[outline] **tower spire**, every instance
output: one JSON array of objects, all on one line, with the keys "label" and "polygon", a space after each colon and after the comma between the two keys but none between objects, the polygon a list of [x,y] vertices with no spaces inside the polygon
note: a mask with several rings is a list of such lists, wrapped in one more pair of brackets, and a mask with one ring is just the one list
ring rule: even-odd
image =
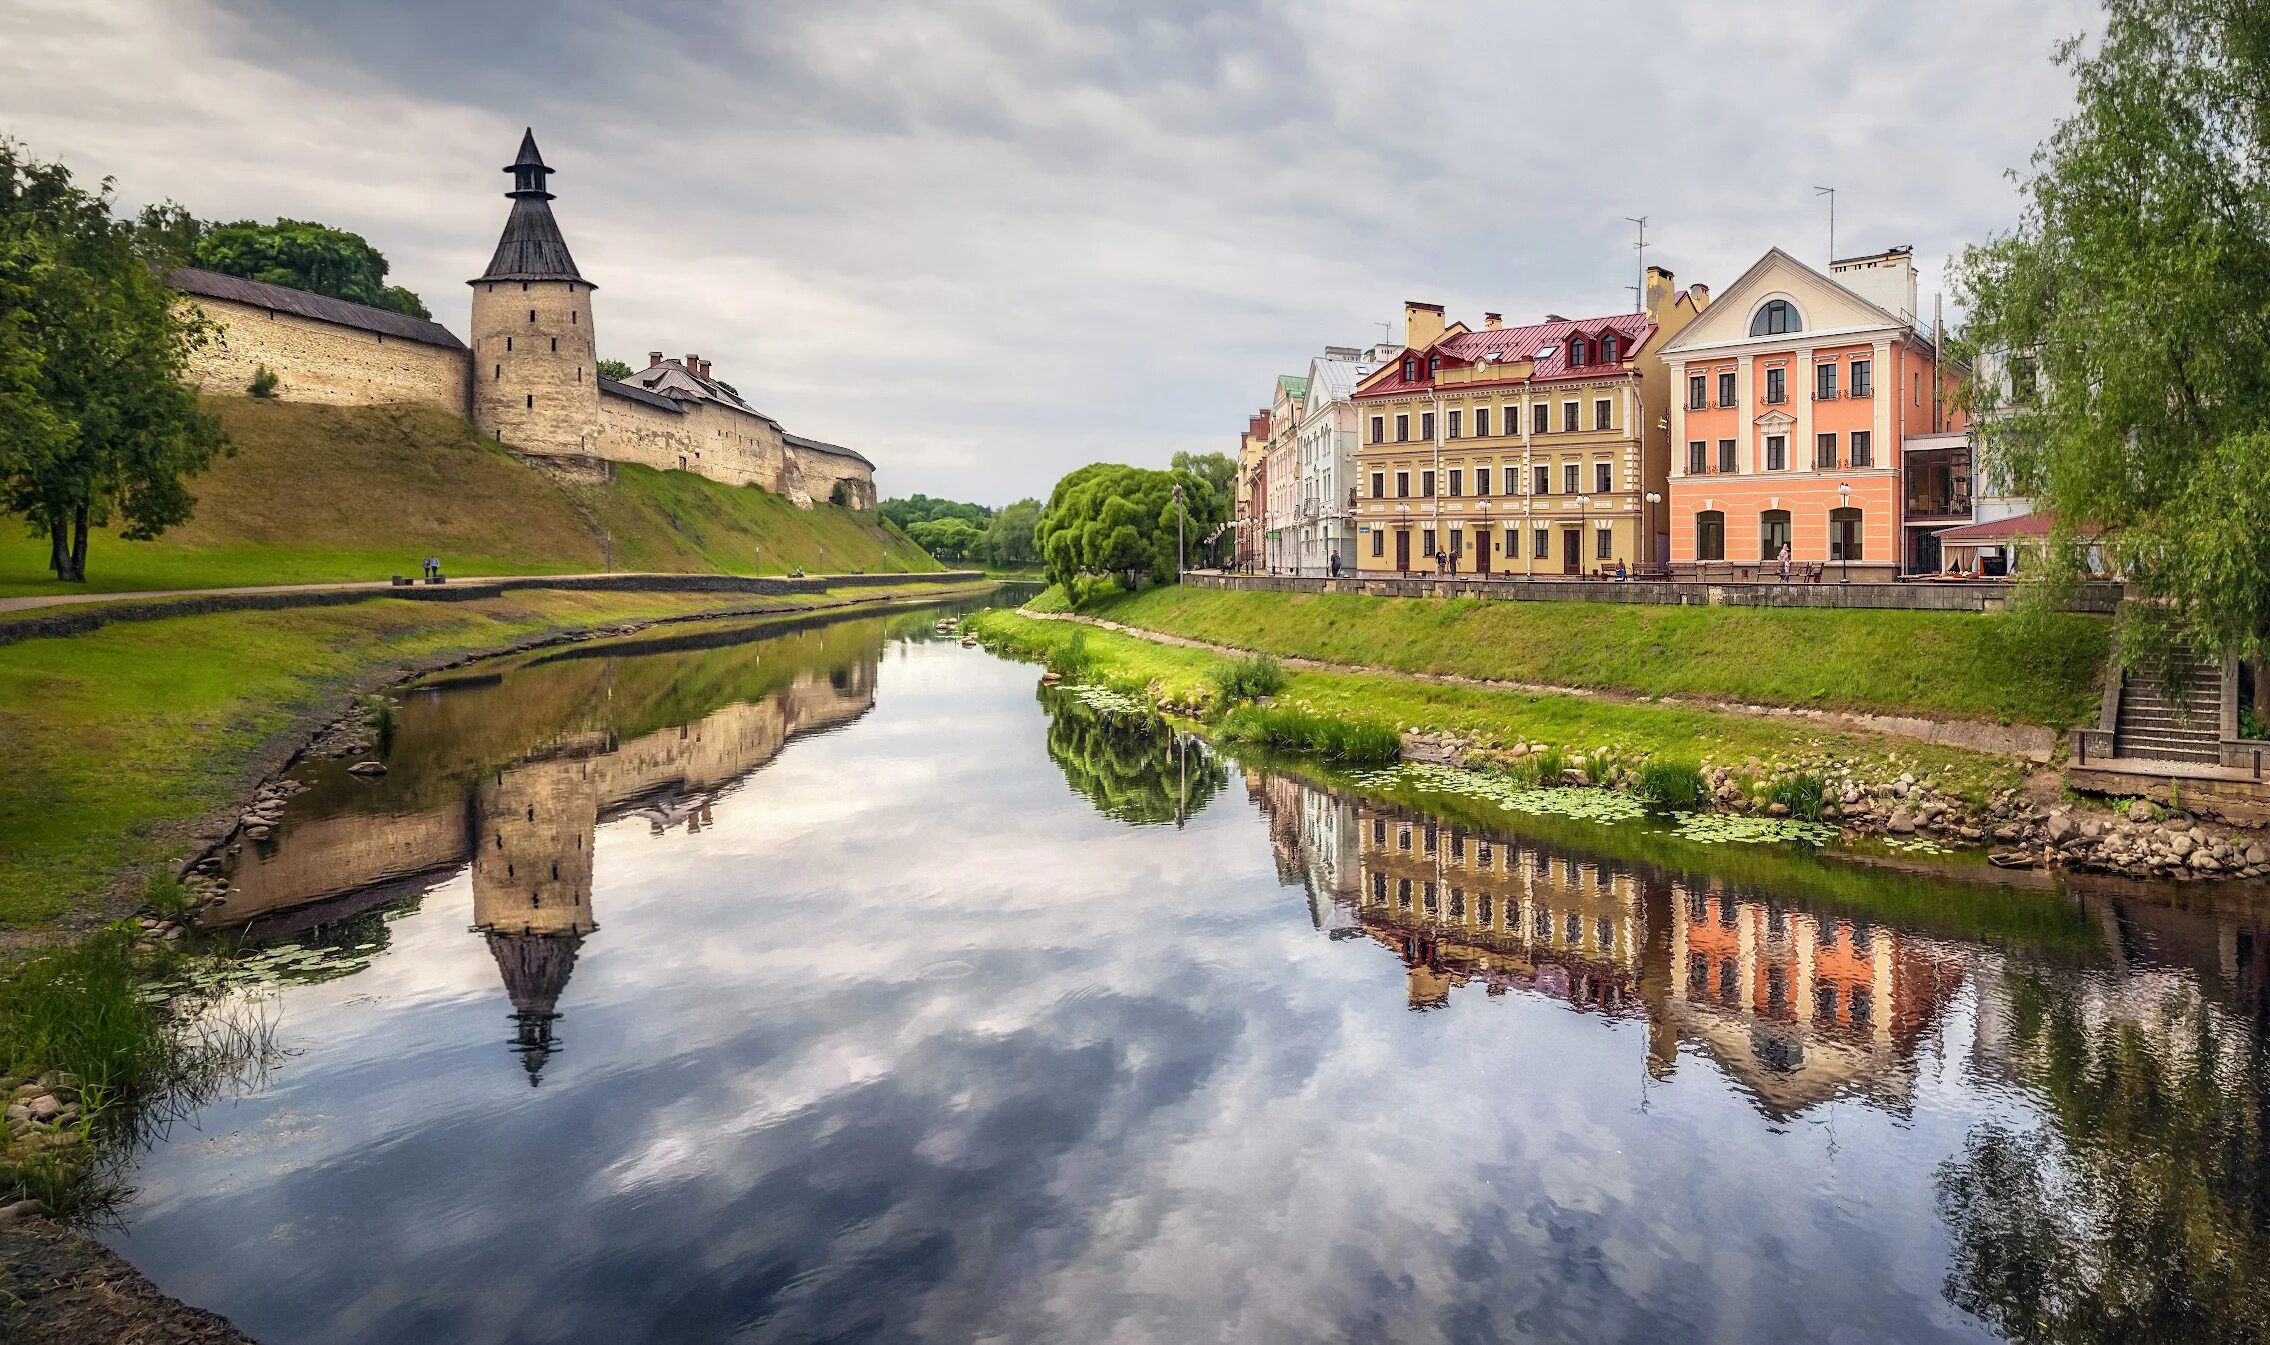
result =
[{"label": "tower spire", "polygon": [[514,203],[493,258],[480,280],[582,280],[548,204],[556,197],[547,188],[547,178],[555,171],[544,163],[533,136],[532,128],[527,128],[514,161],[502,170],[513,175],[514,187],[506,194]]},{"label": "tower spire", "polygon": [[540,197],[546,201],[554,198],[546,189],[545,180],[553,170],[544,164],[530,128],[524,129],[524,137],[513,163],[502,170],[515,176],[514,189],[506,194],[512,198]]}]

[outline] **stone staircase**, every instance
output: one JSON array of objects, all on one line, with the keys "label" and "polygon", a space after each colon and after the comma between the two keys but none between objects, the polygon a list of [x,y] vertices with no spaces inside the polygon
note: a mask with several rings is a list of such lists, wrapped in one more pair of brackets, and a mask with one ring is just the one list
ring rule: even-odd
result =
[{"label": "stone staircase", "polygon": [[2223,672],[2220,663],[2199,660],[2186,648],[2175,655],[2180,694],[2175,702],[2168,699],[2157,675],[2134,671],[2124,672],[2113,736],[2116,756],[2215,765],[2219,759]]}]

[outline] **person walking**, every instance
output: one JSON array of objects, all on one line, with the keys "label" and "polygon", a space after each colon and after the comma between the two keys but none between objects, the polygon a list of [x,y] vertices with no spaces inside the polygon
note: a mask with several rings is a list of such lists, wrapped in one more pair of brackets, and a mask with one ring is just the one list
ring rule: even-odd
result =
[{"label": "person walking", "polygon": [[1340,575],[1342,564],[1339,554],[1335,548],[1330,554],[1328,562],[1329,577],[1336,580]]},{"label": "person walking", "polygon": [[1788,581],[1791,556],[1791,545],[1785,541],[1778,554],[1780,580],[1784,583]]},{"label": "person walking", "polygon": [[429,582],[440,572],[440,562],[438,557],[428,555],[423,564],[424,576]]}]

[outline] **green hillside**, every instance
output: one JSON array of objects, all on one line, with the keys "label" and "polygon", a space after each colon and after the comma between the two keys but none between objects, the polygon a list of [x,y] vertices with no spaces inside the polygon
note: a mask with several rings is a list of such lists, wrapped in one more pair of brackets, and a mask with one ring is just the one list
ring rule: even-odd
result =
[{"label": "green hillside", "polygon": [[416,573],[424,556],[438,555],[449,572],[459,576],[600,571],[607,566],[600,528],[612,536],[615,569],[729,573],[928,571],[941,567],[875,516],[823,504],[807,511],[757,487],[730,487],[685,473],[622,466],[613,485],[564,486],[478,436],[465,421],[436,410],[403,406],[354,408],[214,397],[206,407],[223,420],[237,451],[191,483],[199,504],[193,520],[153,542],[127,542],[104,530],[90,540],[87,585],[66,587],[46,577],[46,543],[12,520],[0,530],[0,596],[372,579]]}]

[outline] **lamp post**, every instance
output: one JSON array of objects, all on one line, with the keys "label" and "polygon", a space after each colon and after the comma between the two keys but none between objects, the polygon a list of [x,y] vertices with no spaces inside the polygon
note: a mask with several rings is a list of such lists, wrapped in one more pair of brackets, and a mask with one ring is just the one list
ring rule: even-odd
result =
[{"label": "lamp post", "polygon": [[1659,492],[1648,492],[1643,496],[1646,507],[1644,525],[1647,529],[1647,540],[1649,555],[1655,569],[1667,574],[1668,568],[1666,559],[1654,553],[1658,540],[1652,528],[1652,517],[1656,507],[1662,503],[1663,497]]},{"label": "lamp post", "polygon": [[1485,498],[1476,501],[1483,527],[1478,530],[1481,534],[1477,547],[1477,572],[1495,575],[1495,570],[1489,568],[1489,545],[1491,501]]},{"label": "lamp post", "polygon": [[1588,494],[1581,493],[1575,498],[1579,511],[1579,551],[1577,572],[1580,578],[1583,574],[1585,557],[1583,553],[1587,545],[1587,530],[1588,526],[1586,514],[1590,501]]},{"label": "lamp post", "polygon": [[[1848,585],[1851,544],[1850,539],[1842,539],[1839,547],[1842,558],[1842,574],[1839,585]],[[1838,490],[1840,501],[1840,509],[1848,509],[1852,489],[1848,483],[1839,483]],[[1838,526],[1842,526],[1845,520],[1840,517]]]}]

